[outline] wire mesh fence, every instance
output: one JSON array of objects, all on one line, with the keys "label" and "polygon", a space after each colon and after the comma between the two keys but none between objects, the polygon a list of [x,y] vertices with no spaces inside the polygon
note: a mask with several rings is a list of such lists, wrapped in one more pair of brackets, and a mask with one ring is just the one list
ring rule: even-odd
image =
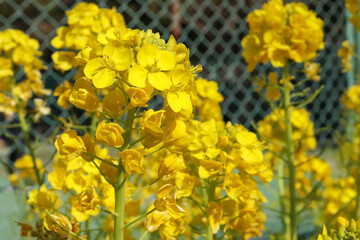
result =
[{"label": "wire mesh fence", "polygon": [[[97,1],[99,7],[109,8],[114,7],[123,14],[128,27],[146,30],[151,29],[155,32],[160,32],[163,38],[167,38],[172,34],[178,37],[178,41],[183,43],[190,47],[191,61],[194,65],[201,64],[204,69],[200,76],[218,82],[224,98],[222,109],[225,120],[251,127],[251,122],[257,122],[270,112],[268,105],[253,91],[251,76],[247,71],[245,62],[242,57],[241,39],[249,32],[245,18],[253,10],[261,7],[265,0],[125,0],[118,1],[112,0]],[[325,88],[312,104],[308,106],[317,129],[324,126],[328,126],[332,129],[340,129],[339,118],[341,108],[339,97],[347,84],[345,75],[341,74],[341,65],[336,53],[345,37],[345,31],[346,17],[344,0],[329,0],[325,1],[311,0],[302,0],[324,20],[325,47],[318,58],[322,68],[320,83],[310,83],[310,87],[317,88],[321,84],[325,84]],[[55,50],[50,44],[50,40],[54,37],[59,26],[66,24],[66,17],[65,12],[81,1],[67,0],[1,0],[0,5],[0,29],[14,28],[23,30],[41,43],[42,58],[48,69],[42,73],[47,88],[54,89],[56,85],[64,80],[71,79],[72,72],[63,74],[54,70],[51,61],[51,55]],[[47,136],[53,132],[57,123],[50,118],[43,118],[41,123],[32,132],[33,136]],[[68,112],[62,110],[56,104],[56,99],[52,98],[51,103],[53,112],[58,116],[67,116]],[[331,133],[324,131],[318,137],[320,144],[324,143]],[[271,66],[264,66],[256,71],[268,71]],[[10,152],[15,150],[16,144],[11,147]],[[17,121],[8,118],[5,122]],[[21,142],[16,141],[17,145],[21,148]],[[83,116],[81,120],[85,121],[87,117]]]}]

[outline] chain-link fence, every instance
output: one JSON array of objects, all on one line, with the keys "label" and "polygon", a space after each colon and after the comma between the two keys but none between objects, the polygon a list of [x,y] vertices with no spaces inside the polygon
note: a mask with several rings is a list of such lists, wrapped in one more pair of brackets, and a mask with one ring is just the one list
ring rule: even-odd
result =
[{"label": "chain-link fence", "polygon": [[[150,0],[146,1],[138,0],[106,0],[97,2],[100,7],[115,7],[124,15],[128,28],[151,29],[155,32],[160,32],[163,38],[167,38],[172,34],[178,37],[178,41],[186,44],[191,50],[191,61],[194,65],[201,64],[204,70],[200,75],[211,80],[216,80],[225,99],[222,105],[225,120],[251,127],[251,122],[257,122],[269,113],[269,107],[253,90],[250,74],[246,70],[246,64],[242,57],[241,39],[249,32],[245,18],[253,10],[261,7],[265,0]],[[340,129],[339,118],[341,107],[339,101],[339,97],[347,84],[345,75],[341,74],[341,65],[336,53],[345,37],[345,27],[346,21],[344,0],[303,0],[303,2],[316,12],[325,22],[324,30],[326,44],[318,59],[322,66],[321,83],[311,83],[310,87],[317,88],[321,84],[325,84],[325,88],[309,107],[317,129],[324,126],[328,126],[333,129]],[[50,40],[54,37],[59,26],[66,24],[65,11],[70,9],[80,1],[68,0],[0,0],[0,26],[1,30],[9,28],[21,29],[40,41],[41,45],[40,50],[44,52],[43,59],[48,69],[42,74],[48,88],[54,88],[58,83],[71,78],[72,72],[62,74],[54,70],[51,61],[51,54],[55,50],[50,44]],[[32,135],[48,135],[55,130],[56,123],[49,118],[45,118],[39,127],[34,129]],[[60,117],[68,114],[56,106],[56,100],[52,98],[53,112]],[[330,131],[319,135],[320,143],[324,143]],[[267,70],[266,66],[260,70]]]}]

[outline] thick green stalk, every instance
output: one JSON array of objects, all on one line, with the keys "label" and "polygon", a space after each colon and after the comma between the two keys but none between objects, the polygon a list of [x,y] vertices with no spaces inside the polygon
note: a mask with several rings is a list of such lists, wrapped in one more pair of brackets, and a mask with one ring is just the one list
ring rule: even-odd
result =
[{"label": "thick green stalk", "polygon": [[[207,205],[212,201],[214,200],[215,192],[216,185],[210,180],[209,184],[208,199]],[[208,222],[207,231],[207,235],[206,239],[209,240],[213,240],[213,233],[211,225]]]},{"label": "thick green stalk", "polygon": [[[125,171],[119,159],[117,182],[115,189],[114,187],[115,193],[115,213],[119,216],[115,217],[114,226],[114,240],[124,240],[124,229],[125,209],[125,205],[126,201],[125,196],[125,188],[126,182]],[[125,122],[125,129],[131,129],[134,121],[135,112],[135,108],[128,110],[127,116]],[[124,136],[123,134],[124,142],[123,147],[120,149],[122,150],[126,148],[130,144],[131,138],[131,131],[125,131]]]},{"label": "thick green stalk", "polygon": [[115,217],[114,226],[114,239],[117,240],[124,240],[124,232],[125,206],[125,176],[125,172],[120,162],[119,166],[121,166],[118,171],[119,171],[118,177],[117,180],[117,186],[121,186],[116,189],[115,187],[115,213],[118,215]]},{"label": "thick green stalk", "polygon": [[24,135],[25,145],[28,150],[33,163],[33,166],[37,181],[39,186],[42,184],[42,181],[39,170],[36,164],[36,159],[35,152],[32,146],[30,138],[29,129],[28,125],[26,121],[25,114],[22,107],[19,99],[14,94],[14,100],[15,98],[20,124],[20,126]]},{"label": "thick green stalk", "polygon": [[285,239],[287,239],[290,235],[290,227],[289,229],[290,224],[290,220],[288,210],[288,204],[286,193],[285,185],[284,162],[280,160],[278,163],[277,170],[277,181],[278,187],[279,199],[281,211],[281,220],[283,228]]},{"label": "thick green stalk", "polygon": [[[284,102],[285,122],[286,132],[285,136],[286,146],[286,156],[288,171],[288,183],[290,198],[289,197],[290,207],[290,233],[289,240],[297,240],[296,211],[296,201],[295,178],[294,154],[294,147],[292,139],[293,129],[292,131],[291,116],[291,89],[289,85],[285,81],[284,88],[284,94],[283,98]],[[283,69],[283,74],[282,78],[286,81],[289,76],[289,67],[287,63]]]}]

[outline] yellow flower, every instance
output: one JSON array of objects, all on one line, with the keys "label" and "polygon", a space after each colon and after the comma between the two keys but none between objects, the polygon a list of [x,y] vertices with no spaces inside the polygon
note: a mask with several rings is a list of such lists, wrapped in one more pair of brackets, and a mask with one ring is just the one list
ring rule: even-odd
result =
[{"label": "yellow flower", "polygon": [[345,218],[340,216],[336,218],[337,223],[339,226],[343,226],[347,228],[349,225],[349,221]]},{"label": "yellow flower", "polygon": [[124,142],[122,135],[124,133],[124,129],[119,125],[115,123],[108,123],[104,120],[98,124],[96,132],[96,139],[101,142],[106,144],[111,147],[113,146],[117,148],[122,146]]},{"label": "yellow flower", "polygon": [[170,216],[164,211],[155,211],[149,214],[148,214],[146,219],[145,226],[148,232],[153,232],[157,230],[158,230],[159,227],[170,219]]},{"label": "yellow flower", "polygon": [[105,88],[112,85],[115,80],[115,76],[117,75],[117,71],[124,71],[128,69],[132,63],[133,54],[131,49],[121,46],[117,46],[109,43],[104,47],[103,52],[103,58],[96,58],[89,61],[86,65],[84,69],[84,73],[90,80],[91,78],[93,83],[96,88]]},{"label": "yellow flower", "polygon": [[71,101],[70,103],[69,99],[72,89],[72,87],[69,81],[63,81],[65,82],[61,85],[57,86],[53,93],[54,96],[58,96],[57,104],[61,107],[65,109],[69,107],[71,105]]},{"label": "yellow flower", "polygon": [[146,107],[148,106],[147,103],[150,99],[150,97],[146,91],[142,89],[138,88],[129,88],[127,91],[130,101],[131,106],[134,107]]},{"label": "yellow flower", "polygon": [[305,75],[306,73],[307,78],[311,79],[315,81],[320,81],[320,76],[318,75],[321,69],[320,70],[320,65],[319,63],[309,62],[305,62],[304,66],[305,70]]},{"label": "yellow flower", "polygon": [[122,109],[124,105],[125,107],[126,101],[125,96],[121,90],[117,88],[107,93],[103,99],[102,104],[103,111],[107,114],[114,117],[121,117]]},{"label": "yellow flower", "polygon": [[360,86],[358,83],[357,85],[351,86],[341,97],[341,101],[347,109],[353,110],[354,111],[358,113],[360,113]]},{"label": "yellow flower", "polygon": [[74,58],[75,58],[76,54],[75,52],[67,51],[69,52],[61,51],[57,51],[51,56],[54,63],[54,67],[56,70],[60,70],[62,72],[68,71],[72,68],[77,66],[77,65]]},{"label": "yellow flower", "polygon": [[8,179],[14,187],[17,187],[19,182],[19,178],[17,174],[15,173],[11,173],[8,177]]},{"label": "yellow flower", "polygon": [[196,83],[197,90],[197,94],[202,98],[206,98],[212,100],[216,102],[221,102],[223,101],[223,97],[218,91],[218,83],[214,81],[208,81],[205,79],[201,78],[197,78],[195,83]]},{"label": "yellow flower", "polygon": [[349,45],[349,43],[347,40],[342,42],[342,46],[338,51],[338,55],[341,59],[342,67],[343,67],[342,72],[344,73],[351,70],[352,68],[352,64],[351,60],[352,56],[354,53],[354,45]]},{"label": "yellow flower", "polygon": [[177,198],[186,197],[187,197],[191,196],[196,186],[200,184],[200,182],[198,178],[187,173],[181,172],[177,172],[175,176],[175,182],[177,189]]},{"label": "yellow flower", "polygon": [[85,110],[89,112],[94,112],[97,108],[98,102],[98,98],[95,93],[93,88],[91,82],[87,80],[84,78],[80,78],[75,81],[75,84],[69,98],[69,101],[78,108],[81,109]]},{"label": "yellow flower", "polygon": [[74,130],[66,130],[65,132],[61,134],[59,138],[55,141],[55,145],[61,156],[62,155],[70,155],[73,157],[79,156],[82,152],[86,151],[86,148],[82,138],[78,136],[76,131]]},{"label": "yellow flower", "polygon": [[80,204],[83,208],[84,206],[86,210],[93,210],[100,204],[100,200],[98,194],[97,194],[93,185],[90,185],[80,196]]},{"label": "yellow flower", "polygon": [[55,213],[55,214],[46,215],[43,221],[43,224],[45,228],[49,231],[53,231],[61,235],[69,235],[69,234],[72,230],[72,225],[68,219],[63,215],[59,213]]},{"label": "yellow flower", "polygon": [[185,168],[184,160],[183,159],[182,155],[170,154],[165,157],[161,163],[159,168],[158,171],[158,177],[160,178],[169,177],[176,173]]},{"label": "yellow flower", "polygon": [[159,189],[156,194],[157,198],[154,203],[156,210],[157,211],[161,212],[165,212],[172,217],[172,218],[177,219],[184,216],[185,215],[185,211],[176,203],[176,192],[174,191],[174,187],[170,184],[166,184]]},{"label": "yellow flower", "polygon": [[270,62],[275,67],[283,67],[285,63],[288,59],[298,62],[304,62],[315,58],[317,51],[324,48],[323,35],[322,27],[324,22],[319,18],[302,3],[291,3],[284,5],[282,0],[272,0],[262,6],[262,9],[250,13],[246,19],[249,24],[250,30],[250,34],[246,36],[242,41],[242,45],[244,49],[243,54],[245,59],[248,64],[248,71],[252,71],[257,64]]},{"label": "yellow flower", "polygon": [[96,216],[99,212],[99,209],[95,208],[96,209],[89,209],[89,210],[85,207],[82,206],[81,201],[78,196],[71,196],[68,200],[71,206],[71,212],[72,216],[77,220],[75,221],[81,222],[85,221],[89,219],[90,215]]},{"label": "yellow flower", "polygon": [[176,113],[181,111],[183,109],[186,111],[192,112],[192,105],[191,101],[190,96],[189,94],[183,91],[174,91],[176,92],[169,91],[166,97],[167,102],[172,110]]},{"label": "yellow flower", "polygon": [[61,190],[63,189],[66,177],[66,170],[62,168],[55,168],[54,171],[50,172],[48,175],[48,179],[53,188],[57,190]]},{"label": "yellow flower", "polygon": [[87,3],[83,2],[76,5],[72,10],[66,11],[66,15],[68,16],[68,21],[69,25],[77,25],[77,24],[83,27],[86,26],[93,24],[93,17],[98,14],[99,10],[97,5],[93,3]]},{"label": "yellow flower", "polygon": [[[31,178],[29,179],[36,180],[36,175],[35,173],[33,160],[31,156],[27,154],[26,154],[21,157],[17,159],[16,160],[14,164],[15,167],[21,171],[20,174],[21,178],[24,179]],[[44,170],[43,165],[41,159],[37,158],[35,160],[36,166],[40,172],[40,173],[44,172],[45,168]]]},{"label": "yellow flower", "polygon": [[[7,79],[5,78],[12,77],[14,75],[12,61],[9,59],[4,57],[0,57],[0,63],[1,67],[0,72],[0,79],[2,80],[1,84],[3,84],[7,83]],[[4,90],[8,88],[0,87],[0,90]]]},{"label": "yellow flower", "polygon": [[156,89],[161,91],[165,90],[170,89],[171,85],[171,81],[169,77],[165,72],[170,71],[175,67],[175,57],[173,53],[165,50],[161,50],[156,46],[152,44],[144,44],[140,49],[136,57],[138,64],[133,65],[129,72],[129,83],[135,86],[141,88],[145,88],[149,82],[149,84]]},{"label": "yellow flower", "polygon": [[149,148],[156,145],[162,141],[163,139],[164,131],[162,128],[163,121],[165,112],[164,110],[155,111],[151,109],[148,110],[143,112],[143,117],[141,125],[141,136],[146,138],[142,141],[143,145]]},{"label": "yellow flower", "polygon": [[32,190],[29,194],[29,198],[26,202],[34,207],[35,207],[41,211],[45,210],[45,209],[49,210],[55,208],[56,206],[56,202],[60,200],[58,196],[55,192],[47,190],[46,185],[42,184],[39,190],[37,189]]},{"label": "yellow flower", "polygon": [[139,174],[145,173],[145,171],[142,165],[143,165],[143,150],[129,149],[130,150],[125,150],[119,153],[119,156],[122,160],[122,164],[127,174],[129,175],[138,173]]},{"label": "yellow flower", "polygon": [[267,88],[266,95],[266,97],[273,101],[276,101],[280,99],[281,95],[281,94],[278,88],[278,77],[276,73],[274,72],[270,72],[272,73],[269,73],[268,77],[270,84]]},{"label": "yellow flower", "polygon": [[199,174],[200,177],[205,179],[217,174],[223,169],[223,165],[219,162],[211,160],[201,160],[200,163],[199,172],[198,170]]}]

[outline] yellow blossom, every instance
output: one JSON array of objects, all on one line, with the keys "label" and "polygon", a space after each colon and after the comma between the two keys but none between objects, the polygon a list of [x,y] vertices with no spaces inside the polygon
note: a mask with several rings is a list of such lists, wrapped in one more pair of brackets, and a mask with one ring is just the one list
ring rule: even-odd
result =
[{"label": "yellow blossom", "polygon": [[102,104],[103,111],[110,116],[117,117],[121,117],[122,109],[124,105],[125,107],[126,101],[125,97],[124,95],[120,89],[115,89],[107,93],[103,99]]},{"label": "yellow blossom", "polygon": [[171,154],[167,156],[166,156],[161,163],[159,168],[158,170],[158,174],[159,178],[169,177],[174,174],[175,174],[179,171],[185,168],[184,161],[182,155]]},{"label": "yellow blossom", "polygon": [[161,50],[156,46],[152,44],[144,44],[140,49],[136,56],[137,64],[132,67],[129,72],[129,83],[137,87],[142,88],[146,87],[147,83],[156,89],[161,91],[169,89],[171,86],[171,81],[169,77],[165,72],[170,71],[175,67],[175,58],[173,53],[165,50]]},{"label": "yellow blossom", "polygon": [[122,135],[124,132],[123,128],[119,125],[115,123],[108,123],[104,120],[98,124],[96,132],[96,139],[101,142],[106,144],[111,147],[113,146],[117,148],[122,146],[124,142]]},{"label": "yellow blossom", "polygon": [[69,71],[71,68],[76,67],[75,56],[76,56],[75,52],[70,52],[72,51],[67,52],[61,51],[57,51],[51,56],[54,63],[54,67],[56,70],[60,70],[62,72]]},{"label": "yellow blossom", "polygon": [[351,60],[352,56],[354,53],[354,44],[350,45],[348,41],[344,41],[342,42],[342,46],[338,51],[338,55],[341,59],[342,67],[343,67],[342,71],[343,73],[351,70],[352,68],[352,64]]},{"label": "yellow blossom", "polygon": [[119,153],[119,156],[122,160],[122,164],[125,170],[128,175],[135,174],[140,174],[145,173],[145,171],[142,165],[143,165],[143,152],[141,149],[135,150],[137,149],[128,149],[130,150],[125,150]]},{"label": "yellow blossom", "polygon": [[49,231],[53,231],[61,235],[69,235],[69,234],[72,230],[72,225],[68,219],[67,218],[67,217],[59,213],[55,213],[55,214],[46,215],[43,221],[43,224],[45,228]]},{"label": "yellow blossom", "polygon": [[122,46],[118,46],[110,44],[107,44],[103,50],[103,58],[95,58],[89,61],[86,65],[84,69],[84,73],[90,80],[91,78],[93,83],[96,88],[105,88],[112,85],[115,80],[115,76],[117,75],[117,71],[123,71],[127,70],[130,66],[132,62],[132,51],[129,49]]},{"label": "yellow blossom", "polygon": [[96,206],[97,206],[100,204],[100,200],[98,194],[97,194],[93,185],[90,185],[80,196],[80,204],[83,208],[84,206],[86,210],[90,210],[90,209],[94,210]]},{"label": "yellow blossom", "polygon": [[146,107],[148,106],[147,103],[150,99],[150,97],[146,91],[142,89],[138,88],[129,88],[127,91],[130,101],[131,106],[134,107]]},{"label": "yellow blossom", "polygon": [[151,109],[148,110],[143,112],[143,117],[141,125],[141,136],[145,138],[142,142],[144,146],[148,147],[148,148],[156,145],[162,141],[164,133],[164,131],[162,128],[163,121],[164,119],[164,115],[165,111],[163,110],[155,111]]},{"label": "yellow blossom", "polygon": [[34,207],[35,207],[41,211],[46,209],[49,210],[55,207],[56,207],[56,202],[59,201],[59,196],[54,192],[46,189],[45,185],[41,185],[40,190],[36,189],[32,190],[29,194],[29,198],[26,202]]},{"label": "yellow blossom", "polygon": [[78,133],[74,130],[66,130],[65,132],[61,134],[59,138],[55,141],[55,145],[57,149],[61,155],[72,155],[74,158],[83,152],[87,150],[84,143],[81,137],[76,134]]},{"label": "yellow blossom", "polygon": [[73,88],[69,98],[70,102],[78,108],[81,109],[85,110],[89,112],[93,112],[96,110],[97,106],[99,100],[94,91],[90,81],[89,81],[84,78],[80,78],[76,80]]}]

